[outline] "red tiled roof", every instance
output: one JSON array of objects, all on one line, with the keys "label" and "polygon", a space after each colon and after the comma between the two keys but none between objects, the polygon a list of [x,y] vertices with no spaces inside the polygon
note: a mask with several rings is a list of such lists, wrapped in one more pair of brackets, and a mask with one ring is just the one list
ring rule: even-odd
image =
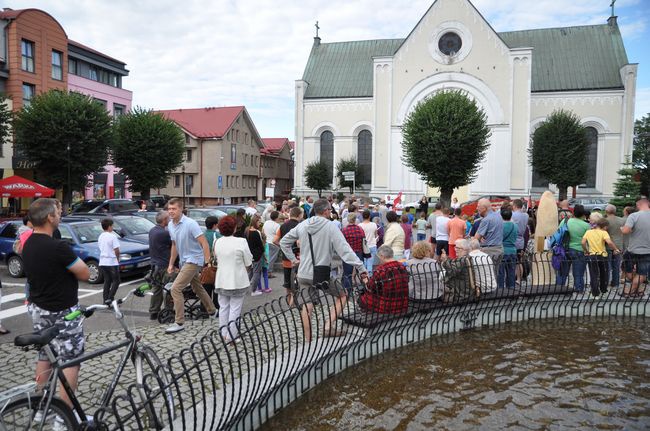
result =
[{"label": "red tiled roof", "polygon": [[263,153],[272,154],[276,154],[281,152],[284,145],[289,143],[288,138],[261,138],[264,144],[264,148],[260,150]]},{"label": "red tiled roof", "polygon": [[121,64],[127,64],[122,61],[109,56],[105,54],[87,46],[78,42],[68,39],[68,44],[71,45],[75,46],[90,52]]},{"label": "red tiled roof", "polygon": [[233,107],[212,107],[192,109],[164,110],[156,111],[161,114],[166,118],[172,120],[194,137],[199,138],[222,138],[234,122],[244,109],[243,105]]},{"label": "red tiled roof", "polygon": [[295,150],[295,141],[289,141],[289,143],[288,143],[291,149],[294,150]]},{"label": "red tiled roof", "polygon": [[24,11],[25,9],[16,10],[8,9],[0,11],[0,19],[14,19]]}]

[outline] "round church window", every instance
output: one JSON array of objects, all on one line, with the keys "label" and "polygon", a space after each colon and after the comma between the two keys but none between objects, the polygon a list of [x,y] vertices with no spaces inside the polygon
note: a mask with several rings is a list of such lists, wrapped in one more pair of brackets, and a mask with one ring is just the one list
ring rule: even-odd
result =
[{"label": "round church window", "polygon": [[453,32],[445,32],[440,38],[438,42],[438,47],[441,52],[446,55],[451,56],[457,54],[460,50],[462,46],[462,41],[460,37],[457,33]]}]

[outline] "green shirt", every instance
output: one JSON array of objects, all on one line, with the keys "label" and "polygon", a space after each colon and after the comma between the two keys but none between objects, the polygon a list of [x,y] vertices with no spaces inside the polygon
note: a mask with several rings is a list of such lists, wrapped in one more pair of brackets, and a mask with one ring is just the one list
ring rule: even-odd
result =
[{"label": "green shirt", "polygon": [[583,220],[571,217],[568,221],[568,228],[570,241],[569,244],[569,248],[579,252],[583,252],[581,242],[584,235],[590,228],[589,224]]},{"label": "green shirt", "polygon": [[210,250],[210,255],[213,256],[213,247],[214,241],[222,236],[218,231],[212,230],[205,230],[204,235],[208,244],[208,246]]}]

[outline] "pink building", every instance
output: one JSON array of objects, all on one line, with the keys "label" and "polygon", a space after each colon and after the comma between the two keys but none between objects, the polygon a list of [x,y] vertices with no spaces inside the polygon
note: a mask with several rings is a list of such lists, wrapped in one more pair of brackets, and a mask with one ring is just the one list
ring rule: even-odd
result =
[{"label": "pink building", "polygon": [[[104,105],[109,112],[115,116],[121,115],[131,110],[132,98],[132,92],[122,88],[122,79],[130,72],[125,68],[126,64],[75,41],[68,40],[68,90],[74,91],[91,96],[98,102]],[[84,195],[84,199],[131,198],[131,194],[127,189],[127,180],[115,166],[108,164],[102,172],[97,172],[90,177]]]}]

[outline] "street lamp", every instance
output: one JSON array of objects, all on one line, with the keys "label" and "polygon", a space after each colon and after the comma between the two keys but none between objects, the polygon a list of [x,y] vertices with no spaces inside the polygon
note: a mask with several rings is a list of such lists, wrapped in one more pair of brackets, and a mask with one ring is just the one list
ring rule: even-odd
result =
[{"label": "street lamp", "polygon": [[182,169],[182,198],[183,206],[185,206],[185,167],[183,164]]}]

